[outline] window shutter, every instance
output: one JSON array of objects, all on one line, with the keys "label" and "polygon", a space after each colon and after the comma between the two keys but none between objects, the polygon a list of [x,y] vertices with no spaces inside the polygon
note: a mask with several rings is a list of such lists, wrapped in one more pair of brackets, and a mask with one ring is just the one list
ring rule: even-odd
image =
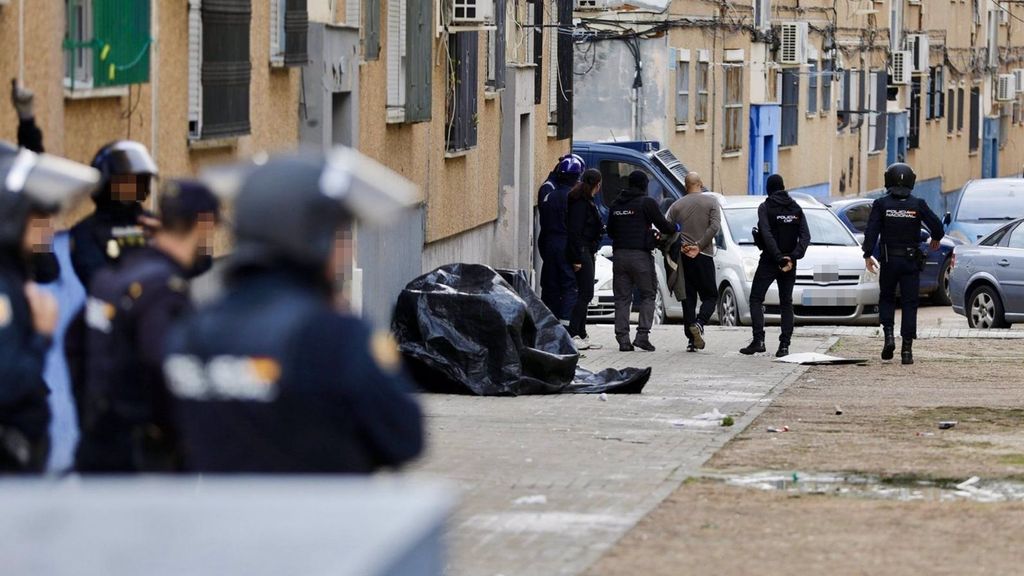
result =
[{"label": "window shutter", "polygon": [[921,79],[918,77],[914,77],[911,82],[908,139],[908,147],[911,149],[919,148],[920,144],[921,99]]},{"label": "window shutter", "polygon": [[970,101],[969,136],[969,150],[973,152],[978,150],[980,137],[979,133],[980,115],[981,111],[980,106],[980,88],[975,87],[970,90]]},{"label": "window shutter", "polygon": [[407,0],[388,0],[387,7],[386,66],[386,72],[387,108],[392,109],[405,109],[405,90],[404,63],[406,56],[406,16]]},{"label": "window shutter", "polygon": [[432,93],[432,40],[431,27],[433,23],[433,1],[420,1],[414,0],[407,6],[406,47],[406,99],[405,122],[422,122],[431,120]]},{"label": "window shutter", "polygon": [[[549,61],[550,65],[547,74],[548,116],[548,125],[557,125],[557,116],[559,100],[558,92],[559,88],[558,82],[559,66],[558,26],[548,28]],[[552,8],[556,4],[552,2]]]},{"label": "window shutter", "polygon": [[947,133],[952,134],[955,130],[955,115],[954,111],[955,93],[954,89],[950,88],[947,93],[947,106],[949,110],[949,113],[947,117]]},{"label": "window shutter", "polygon": [[93,37],[94,47],[92,51],[94,62],[93,83],[95,87],[125,85],[149,82],[150,12],[150,2],[129,2],[114,0],[93,0]]},{"label": "window shutter", "polygon": [[308,23],[307,0],[286,0],[284,29],[285,33],[284,52],[284,63],[288,66],[304,66],[308,61]]},{"label": "window shutter", "polygon": [[875,89],[876,93],[876,126],[875,141],[873,145],[873,150],[878,151],[885,149],[887,138],[887,106],[888,78],[885,70],[881,70],[876,73],[876,85]]},{"label": "window shutter", "polygon": [[507,17],[505,0],[495,0],[495,25],[496,29],[493,33],[493,84],[492,88],[496,90],[502,89],[506,87],[506,21]]},{"label": "window shutter", "polygon": [[201,0],[189,0],[188,27],[188,64],[189,68],[188,85],[188,109],[189,137],[195,139],[200,138],[202,134],[202,91],[201,74],[202,52],[202,29]]},{"label": "window shutter", "polygon": [[785,68],[782,74],[782,94],[781,115],[782,131],[780,145],[785,146],[792,146],[798,144],[798,121],[799,83],[799,69]]},{"label": "window shutter", "polygon": [[452,34],[449,38],[449,55],[453,62],[455,72],[453,80],[455,84],[449,91],[447,130],[449,151],[460,151],[475,147],[477,143],[477,123],[478,45],[478,32],[472,31]]},{"label": "window shutter", "polygon": [[251,79],[250,42],[251,0],[205,0],[202,4],[202,138],[211,138],[250,134],[250,83]]},{"label": "window shutter", "polygon": [[557,40],[557,77],[558,81],[556,123],[556,138],[560,140],[571,138],[573,129],[573,64],[574,60],[572,36],[570,31],[573,27],[572,18],[573,2],[562,1],[556,3],[558,8],[558,28],[554,29]]},{"label": "window shutter", "polygon": [[[365,49],[364,47],[365,59],[368,61],[374,61],[379,59],[380,52],[381,0],[362,0],[364,2],[365,12],[363,19]],[[355,2],[360,0],[350,0]]]},{"label": "window shutter", "polygon": [[810,62],[808,66],[808,96],[807,113],[816,113],[818,109],[817,99],[818,91],[818,79],[820,75],[817,69],[817,62]]}]

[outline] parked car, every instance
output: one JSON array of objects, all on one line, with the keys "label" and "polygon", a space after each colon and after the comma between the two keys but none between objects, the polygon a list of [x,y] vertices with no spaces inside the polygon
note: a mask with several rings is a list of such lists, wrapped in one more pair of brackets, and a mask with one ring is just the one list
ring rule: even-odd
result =
[{"label": "parked car", "polygon": [[[812,236],[812,243],[804,259],[798,262],[796,284],[793,295],[796,321],[800,323],[841,324],[858,323],[875,324],[878,319],[878,275],[865,271],[859,246],[851,233],[827,207],[810,196],[793,194],[804,210]],[[722,230],[716,238],[715,266],[720,292],[716,315],[722,325],[732,326],[750,324],[749,296],[759,254],[751,235],[751,228],[756,225],[758,207],[765,197],[725,197],[716,194],[723,208]],[[611,319],[614,313],[614,302],[611,289],[611,264],[605,260],[597,266],[595,297],[591,304],[589,317],[593,320]],[[678,319],[682,316],[681,306],[672,296],[665,283],[662,260],[657,257],[658,285],[656,320]],[[779,304],[777,287],[773,284],[765,299],[766,319],[771,322],[779,321]],[[613,252],[606,246],[598,259],[614,258]]]},{"label": "parked car", "polygon": [[1007,222],[1024,216],[1024,178],[995,178],[969,181],[963,188],[954,211],[945,215],[944,221],[948,236],[967,244],[974,244]]},{"label": "parked car", "polygon": [[[920,294],[931,298],[934,303],[945,306],[951,303],[949,291],[949,279],[954,247],[963,242],[945,236],[940,243],[940,248],[937,252],[931,251],[929,245],[930,233],[922,227],[921,243],[920,248],[928,255],[924,271],[921,273]],[[836,215],[853,233],[859,244],[863,243],[863,239],[873,201],[870,197],[831,201],[829,207]],[[880,249],[876,248],[876,260]]]},{"label": "parked car", "polygon": [[1016,322],[1024,322],[1024,217],[1003,226],[975,245],[966,244],[957,246],[954,252],[954,263],[950,281],[953,310],[966,317],[971,328],[1006,328]]}]

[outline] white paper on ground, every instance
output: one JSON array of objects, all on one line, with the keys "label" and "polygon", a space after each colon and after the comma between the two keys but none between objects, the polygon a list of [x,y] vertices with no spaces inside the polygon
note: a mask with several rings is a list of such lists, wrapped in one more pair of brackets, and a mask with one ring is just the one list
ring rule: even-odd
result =
[{"label": "white paper on ground", "polygon": [[774,360],[779,362],[807,365],[828,365],[855,364],[866,363],[868,359],[851,359],[810,352],[808,353],[796,353]]}]

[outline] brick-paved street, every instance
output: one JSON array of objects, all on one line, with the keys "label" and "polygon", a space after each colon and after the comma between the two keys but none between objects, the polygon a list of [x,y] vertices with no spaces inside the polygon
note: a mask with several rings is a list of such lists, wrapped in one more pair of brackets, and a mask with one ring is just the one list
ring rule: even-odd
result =
[{"label": "brick-paved street", "polygon": [[[463,506],[453,525],[451,574],[470,576],[577,574],[590,564],[755,416],[801,369],[773,362],[768,357],[744,358],[736,352],[749,338],[749,330],[708,329],[708,349],[701,354],[686,354],[682,326],[657,327],[651,339],[660,348],[654,353],[620,354],[614,347],[611,326],[592,327],[592,339],[605,345],[604,350],[588,352],[583,365],[589,368],[653,365],[655,375],[641,396],[610,396],[604,403],[597,396],[571,395],[552,397],[495,398],[428,395],[423,398],[428,416],[430,451],[415,473],[454,480],[463,491]],[[714,409],[739,415],[734,427],[707,426],[685,420]],[[827,336],[804,336],[799,333],[793,344],[793,352],[820,350],[827,342]]]}]

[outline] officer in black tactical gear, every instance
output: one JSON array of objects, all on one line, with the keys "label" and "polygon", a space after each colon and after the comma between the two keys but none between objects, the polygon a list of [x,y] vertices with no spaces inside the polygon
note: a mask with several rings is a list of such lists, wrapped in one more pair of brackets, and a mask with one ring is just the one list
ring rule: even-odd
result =
[{"label": "officer in black tactical gear", "polygon": [[152,224],[152,216],[144,210],[142,203],[148,198],[153,179],[157,174],[157,167],[146,148],[138,142],[123,140],[111,143],[101,148],[92,161],[92,166],[100,171],[102,180],[93,197],[96,207],[95,211],[73,227],[70,231],[72,264],[81,283],[88,291],[94,274],[102,267],[116,262],[129,251],[145,246],[147,241],[146,225]]},{"label": "officer in black tactical gear", "polygon": [[76,455],[76,469],[83,473],[169,472],[182,469],[181,456],[162,369],[165,340],[172,324],[191,310],[188,291],[188,272],[200,255],[210,252],[219,212],[218,200],[206,186],[196,181],[170,181],[161,191],[159,205],[160,226],[154,233],[151,244],[124,256],[116,266],[106,267],[96,273],[86,307],[86,370],[84,382],[75,382],[81,435]]},{"label": "officer in black tactical gear", "polygon": [[913,364],[912,344],[916,336],[916,328],[920,275],[927,257],[919,248],[922,225],[926,226],[931,235],[930,250],[937,251],[944,233],[942,223],[923,199],[912,196],[916,175],[909,165],[897,162],[888,167],[884,177],[887,194],[873,202],[862,248],[868,272],[876,272],[876,264],[872,256],[877,245],[880,241],[881,270],[880,275],[880,318],[885,337],[881,359],[892,360],[895,351],[894,324],[897,287],[900,293],[902,315],[901,328],[902,343],[901,360],[904,365]]},{"label": "officer in black tactical gear", "polygon": [[[401,372],[397,347],[388,336],[373,335],[361,319],[336,310],[332,302],[339,273],[350,259],[352,222],[393,212],[414,202],[414,187],[352,150],[340,149],[324,155],[287,155],[269,159],[245,175],[234,203],[234,250],[228,262],[226,294],[179,325],[169,338],[164,371],[175,405],[188,470],[200,472],[307,472],[366,473],[382,467],[399,465],[419,455],[423,444],[422,417],[409,383]],[[210,181],[217,191],[226,189]]]},{"label": "officer in black tactical gear", "polygon": [[57,301],[34,283],[33,253],[47,250],[52,233],[51,216],[68,205],[75,198],[89,193],[99,181],[97,171],[73,162],[0,143],[0,472],[40,472],[45,465],[49,446],[48,427],[51,413],[47,401],[48,389],[43,379],[45,357],[58,321]]}]

